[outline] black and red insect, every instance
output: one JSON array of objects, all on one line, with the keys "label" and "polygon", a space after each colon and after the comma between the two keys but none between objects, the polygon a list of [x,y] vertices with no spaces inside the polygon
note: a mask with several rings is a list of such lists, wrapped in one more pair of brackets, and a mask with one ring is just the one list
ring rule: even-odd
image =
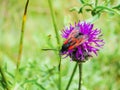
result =
[{"label": "black and red insect", "polygon": [[65,51],[74,49],[83,43],[88,39],[88,37],[80,32],[80,28],[79,27],[75,27],[73,31],[72,29],[72,31],[69,35],[68,37],[64,42],[61,49],[61,53],[64,53]]}]

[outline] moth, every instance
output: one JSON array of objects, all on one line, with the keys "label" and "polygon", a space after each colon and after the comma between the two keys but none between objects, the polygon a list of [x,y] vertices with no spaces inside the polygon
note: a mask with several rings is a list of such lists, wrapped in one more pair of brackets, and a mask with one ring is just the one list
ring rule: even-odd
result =
[{"label": "moth", "polygon": [[83,34],[80,32],[80,28],[76,26],[69,35],[68,37],[64,42],[61,49],[61,53],[65,53],[63,52],[74,49],[83,43],[88,40],[88,36]]}]

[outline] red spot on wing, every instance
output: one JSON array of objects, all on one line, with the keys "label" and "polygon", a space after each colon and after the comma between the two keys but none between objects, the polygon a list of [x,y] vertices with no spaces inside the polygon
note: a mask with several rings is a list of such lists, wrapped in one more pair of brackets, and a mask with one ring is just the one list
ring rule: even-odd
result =
[{"label": "red spot on wing", "polygon": [[68,49],[70,50],[76,47],[73,46],[70,46]]},{"label": "red spot on wing", "polygon": [[80,45],[84,40],[84,38],[79,39],[75,38],[72,38],[72,40],[71,45],[73,41],[74,42],[76,43],[72,45],[67,49],[69,50],[73,49]]}]

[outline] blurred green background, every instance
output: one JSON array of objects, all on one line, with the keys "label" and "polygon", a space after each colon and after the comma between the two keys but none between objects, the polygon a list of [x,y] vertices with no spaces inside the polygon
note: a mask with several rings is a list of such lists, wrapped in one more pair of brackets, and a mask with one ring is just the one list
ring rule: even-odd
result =
[{"label": "blurred green background", "polygon": [[[55,48],[57,47],[54,29],[52,21],[49,7],[48,0],[30,0],[28,8],[26,25],[25,26],[24,41],[23,46],[23,50],[20,67],[20,72],[18,77],[18,81],[19,82],[15,83],[15,79],[16,61],[18,54],[20,38],[21,28],[22,19],[26,0],[0,0],[0,64],[12,90],[58,90],[58,66],[59,60],[57,56],[55,51],[44,51],[40,49],[47,48]],[[112,15],[107,13],[102,13],[100,17],[94,22],[95,26],[101,29],[104,36],[103,37],[105,41],[105,46],[100,50],[99,54],[90,60],[83,64],[82,83],[82,90],[120,90],[120,15],[115,15],[117,14]],[[59,35],[61,35],[61,31],[66,25],[73,24],[76,20],[76,22],[92,18],[91,14],[83,11],[83,14],[78,14],[76,11],[70,12],[70,9],[74,7],[81,7],[81,3],[77,0],[52,0],[53,7],[55,14],[57,25],[59,31]],[[70,61],[69,57],[62,60],[62,90],[65,90],[65,88],[71,75],[75,62]],[[77,90],[78,84],[78,69],[74,77],[69,90]],[[120,0],[111,0],[111,5],[117,5],[120,1]],[[105,0],[99,0],[99,4],[103,4]],[[1,83],[0,84],[0,90],[4,90]],[[61,45],[63,41],[61,37]]]}]

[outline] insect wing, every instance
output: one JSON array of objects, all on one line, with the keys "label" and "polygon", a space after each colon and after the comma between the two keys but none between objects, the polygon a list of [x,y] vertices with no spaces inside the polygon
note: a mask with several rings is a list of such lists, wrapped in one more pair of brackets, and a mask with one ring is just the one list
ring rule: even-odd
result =
[{"label": "insect wing", "polygon": [[79,33],[79,27],[75,27],[74,30],[73,29],[68,38],[68,39],[71,38],[75,38]]},{"label": "insect wing", "polygon": [[72,31],[68,37],[68,39],[66,39],[63,45],[64,49],[63,51],[70,50],[75,48],[83,43],[87,40],[87,36],[82,34],[82,32],[81,34],[79,30],[81,29],[79,27],[75,27],[73,31],[72,29]]}]

